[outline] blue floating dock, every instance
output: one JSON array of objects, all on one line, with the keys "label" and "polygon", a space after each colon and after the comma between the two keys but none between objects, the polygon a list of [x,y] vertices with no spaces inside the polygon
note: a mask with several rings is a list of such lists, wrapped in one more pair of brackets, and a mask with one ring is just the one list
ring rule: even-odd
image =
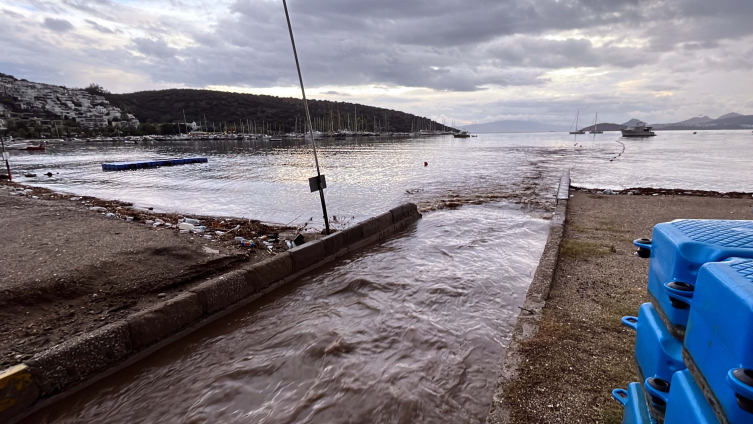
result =
[{"label": "blue floating dock", "polygon": [[152,168],[164,166],[171,166],[198,163],[207,163],[209,159],[201,157],[196,157],[194,158],[177,158],[158,160],[127,162],[103,163],[102,166],[103,171],[116,171]]}]

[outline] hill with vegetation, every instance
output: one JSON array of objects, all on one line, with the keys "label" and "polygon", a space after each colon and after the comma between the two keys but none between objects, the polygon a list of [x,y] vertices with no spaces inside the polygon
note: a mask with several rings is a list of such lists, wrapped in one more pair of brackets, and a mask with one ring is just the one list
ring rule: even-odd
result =
[{"label": "hill with vegetation", "polygon": [[[168,90],[146,91],[124,94],[104,93],[105,97],[113,104],[134,115],[143,123],[176,123],[185,121],[200,124],[211,131],[214,125],[217,129],[226,124],[231,127],[234,123],[239,129],[241,122],[260,128],[264,125],[275,131],[293,132],[297,121],[299,130],[306,117],[301,99],[205,90],[185,89],[170,89]],[[375,120],[379,131],[405,132],[410,131],[413,125],[415,129],[441,128],[441,125],[428,119],[399,111],[351,103],[314,100],[308,100],[309,108],[316,128],[323,131],[353,128],[357,112],[359,129],[374,131]]]}]

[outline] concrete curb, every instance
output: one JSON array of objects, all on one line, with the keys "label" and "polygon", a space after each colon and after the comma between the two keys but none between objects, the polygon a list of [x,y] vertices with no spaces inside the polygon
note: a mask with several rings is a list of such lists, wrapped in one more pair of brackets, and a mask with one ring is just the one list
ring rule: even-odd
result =
[{"label": "concrete curb", "polygon": [[558,261],[560,244],[563,238],[569,193],[570,181],[570,173],[567,169],[563,174],[557,192],[555,212],[551,221],[548,239],[521,311],[517,319],[516,325],[499,374],[490,412],[487,417],[486,424],[506,424],[510,422],[509,412],[504,403],[504,393],[507,386],[518,374],[518,370],[524,359],[521,353],[522,344],[526,341],[531,339],[538,333],[540,320],[554,280],[554,276]]},{"label": "concrete curb", "polygon": [[0,422],[14,423],[43,408],[64,399],[81,390],[148,356],[158,350],[206,325],[240,309],[266,294],[342,256],[397,233],[421,218],[416,205],[408,203],[325,238],[304,244],[267,260],[235,270],[207,281],[176,297],[90,333],[84,334],[35,356],[28,361],[0,372]]}]

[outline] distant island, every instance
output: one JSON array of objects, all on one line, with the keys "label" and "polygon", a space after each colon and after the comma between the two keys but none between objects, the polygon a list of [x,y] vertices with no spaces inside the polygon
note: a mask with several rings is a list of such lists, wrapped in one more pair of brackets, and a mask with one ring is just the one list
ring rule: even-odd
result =
[{"label": "distant island", "polygon": [[[649,124],[656,130],[730,130],[753,129],[753,115],[744,115],[732,112],[714,119],[704,115],[676,123],[662,124]],[[564,126],[552,125],[531,121],[504,120],[487,123],[469,125],[462,127],[468,131],[482,133],[505,132],[549,132],[568,131],[569,127]],[[622,124],[610,123],[601,123],[580,128],[587,132],[596,129],[607,132],[614,131],[619,131],[635,125],[644,121],[634,118]]]}]

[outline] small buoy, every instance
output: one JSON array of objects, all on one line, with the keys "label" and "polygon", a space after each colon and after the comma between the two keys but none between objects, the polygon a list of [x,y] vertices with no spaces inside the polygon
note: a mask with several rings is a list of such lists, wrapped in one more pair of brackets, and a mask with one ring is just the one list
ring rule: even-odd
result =
[{"label": "small buoy", "polygon": [[424,165],[425,167],[428,166],[428,162],[424,162]]}]

